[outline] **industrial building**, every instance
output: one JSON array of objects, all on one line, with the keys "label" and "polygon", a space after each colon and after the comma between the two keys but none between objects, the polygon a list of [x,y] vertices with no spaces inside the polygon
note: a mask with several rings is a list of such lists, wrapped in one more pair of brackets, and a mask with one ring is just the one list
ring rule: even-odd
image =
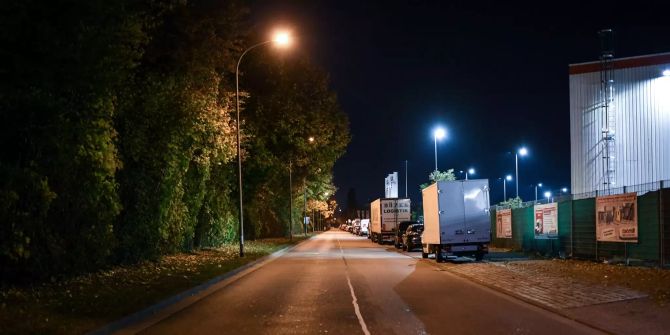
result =
[{"label": "industrial building", "polygon": [[664,179],[666,188],[670,182],[670,53],[657,54],[617,59],[604,52],[599,61],[569,65],[571,160],[571,192],[576,199],[600,195],[627,192],[642,192],[658,189]]}]

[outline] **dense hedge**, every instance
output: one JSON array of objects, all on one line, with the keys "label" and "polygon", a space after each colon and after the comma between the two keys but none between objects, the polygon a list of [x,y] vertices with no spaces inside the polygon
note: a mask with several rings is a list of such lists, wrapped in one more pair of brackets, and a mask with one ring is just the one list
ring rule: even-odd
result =
[{"label": "dense hedge", "polygon": [[[235,134],[234,68],[243,47],[257,41],[257,32],[249,31],[248,11],[235,1],[194,0],[190,1],[76,0],[44,1],[10,0],[0,3],[0,79],[0,274],[3,280],[32,279],[94,270],[114,263],[153,259],[163,254],[226,243],[237,238],[237,180]],[[275,57],[261,50],[245,60],[243,115],[243,148],[246,210],[245,225],[250,238],[286,234],[289,197],[295,197],[293,212],[299,216],[304,180],[309,198],[325,200],[327,190],[332,193],[332,165],[343,153],[349,139],[347,121],[328,85],[327,76],[301,56]],[[293,163],[294,181],[293,194],[287,192],[289,159]],[[319,138],[315,143],[307,141],[309,135]]]}]

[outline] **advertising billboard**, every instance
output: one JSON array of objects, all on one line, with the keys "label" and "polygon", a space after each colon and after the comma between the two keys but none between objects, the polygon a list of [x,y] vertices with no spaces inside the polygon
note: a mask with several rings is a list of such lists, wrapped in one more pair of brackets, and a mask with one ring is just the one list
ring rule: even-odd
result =
[{"label": "advertising billboard", "polygon": [[637,199],[637,193],[626,193],[626,194],[596,197],[596,229],[597,241],[612,242],[629,242],[638,243]]},{"label": "advertising billboard", "polygon": [[394,173],[388,175],[385,179],[385,198],[398,198],[398,173],[396,172],[392,172]]},{"label": "advertising billboard", "polygon": [[502,209],[496,211],[496,238],[512,238],[512,213],[511,209]]},{"label": "advertising billboard", "polygon": [[558,238],[558,203],[549,203],[551,204],[534,205],[534,231],[535,239],[554,239]]}]

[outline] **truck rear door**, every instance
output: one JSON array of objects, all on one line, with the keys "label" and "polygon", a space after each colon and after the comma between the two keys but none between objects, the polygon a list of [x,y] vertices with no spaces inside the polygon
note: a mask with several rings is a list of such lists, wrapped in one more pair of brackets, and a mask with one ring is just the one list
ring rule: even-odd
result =
[{"label": "truck rear door", "polygon": [[462,183],[458,182],[440,182],[438,190],[439,208],[440,234],[440,244],[448,244],[465,243],[467,237],[466,232],[464,212],[464,205],[462,189]]},{"label": "truck rear door", "polygon": [[467,180],[462,182],[463,188],[463,199],[465,214],[465,229],[467,242],[471,243],[476,242],[481,243],[490,242],[489,192],[487,180]]}]

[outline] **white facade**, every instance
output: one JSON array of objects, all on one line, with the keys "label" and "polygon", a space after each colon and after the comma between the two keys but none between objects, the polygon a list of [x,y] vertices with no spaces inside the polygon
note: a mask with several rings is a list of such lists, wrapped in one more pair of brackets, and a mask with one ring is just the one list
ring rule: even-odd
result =
[{"label": "white facade", "polygon": [[[610,167],[611,182],[609,189],[620,189],[626,186],[629,191],[652,190],[654,186],[634,186],[670,180],[670,75],[663,75],[664,71],[670,72],[670,53],[614,60],[614,88],[610,122],[614,133],[614,152],[610,153],[612,163]],[[569,84],[570,88],[571,154],[571,192],[578,197],[584,198],[595,195],[595,191],[607,192],[606,161],[603,157],[603,131],[609,123],[604,118],[600,79],[599,62],[570,65],[570,73]]]}]

